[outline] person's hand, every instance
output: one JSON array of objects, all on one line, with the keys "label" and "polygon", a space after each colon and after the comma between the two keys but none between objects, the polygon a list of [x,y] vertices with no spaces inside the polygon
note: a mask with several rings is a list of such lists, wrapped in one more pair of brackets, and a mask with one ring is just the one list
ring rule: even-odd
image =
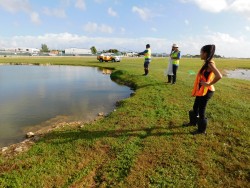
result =
[{"label": "person's hand", "polygon": [[207,82],[202,81],[201,80],[200,85],[207,87],[210,86],[210,82]]}]

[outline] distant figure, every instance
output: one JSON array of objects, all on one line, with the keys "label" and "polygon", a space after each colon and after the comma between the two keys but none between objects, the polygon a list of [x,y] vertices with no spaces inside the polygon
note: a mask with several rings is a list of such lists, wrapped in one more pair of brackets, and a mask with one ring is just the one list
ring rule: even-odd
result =
[{"label": "distant figure", "polygon": [[198,130],[192,133],[195,134],[206,134],[207,123],[207,119],[205,116],[206,107],[209,99],[213,96],[215,89],[213,85],[214,84],[219,81],[222,77],[222,75],[216,67],[214,60],[213,62],[213,58],[215,51],[215,45],[206,45],[202,47],[200,52],[201,58],[204,62],[204,63],[197,75],[194,83],[194,87],[192,91],[192,96],[196,97],[194,102],[193,109],[192,111],[189,111],[189,118],[190,122],[186,124],[183,125],[186,126],[195,126],[198,122]]},{"label": "distant figure", "polygon": [[172,52],[173,54],[173,49],[174,49],[172,46],[171,50],[168,63],[168,67],[167,71],[168,81],[167,83],[171,83],[173,74],[173,66],[171,56]]},{"label": "distant figure", "polygon": [[149,72],[149,65],[151,61],[151,53],[150,44],[147,44],[146,46],[146,50],[142,52],[138,53],[138,55],[144,55],[145,60],[144,61],[144,72],[146,72],[142,75],[147,76]]},{"label": "distant figure", "polygon": [[[172,65],[173,74],[172,79],[173,77],[172,81],[172,84],[175,84],[176,83],[177,71],[179,65],[179,61],[181,57],[180,50],[179,52],[178,46],[177,44],[173,44],[172,47],[173,49],[171,55],[170,53],[171,60],[173,67]],[[171,80],[170,81],[171,83]]]}]

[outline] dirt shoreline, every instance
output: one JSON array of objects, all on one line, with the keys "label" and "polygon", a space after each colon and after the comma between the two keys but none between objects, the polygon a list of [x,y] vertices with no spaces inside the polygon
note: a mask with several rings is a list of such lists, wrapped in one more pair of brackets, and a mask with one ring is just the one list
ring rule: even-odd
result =
[{"label": "dirt shoreline", "polygon": [[27,136],[28,132],[25,136],[24,134],[24,140],[20,142],[12,144],[8,146],[2,147],[0,149],[0,155],[6,158],[10,158],[24,152],[28,151],[31,147],[33,145],[47,134],[61,128],[67,127],[68,128],[82,128],[86,125],[88,125],[92,123],[105,117],[104,113],[102,112],[101,112],[92,120],[80,121],[62,122],[54,124],[49,125],[41,128],[40,129],[33,132],[32,131],[33,135],[28,138]]}]

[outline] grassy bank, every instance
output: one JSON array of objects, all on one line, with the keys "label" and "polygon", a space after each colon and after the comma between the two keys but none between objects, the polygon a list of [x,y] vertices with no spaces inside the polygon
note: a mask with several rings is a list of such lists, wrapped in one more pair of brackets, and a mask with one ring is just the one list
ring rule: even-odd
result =
[{"label": "grassy bank", "polygon": [[[190,134],[194,127],[183,128],[182,123],[188,120],[188,112],[192,107],[194,99],[190,95],[195,75],[189,74],[190,70],[197,72],[202,62],[198,59],[182,59],[178,70],[177,85],[169,85],[165,83],[164,71],[167,66],[167,60],[163,58],[154,58],[150,66],[150,73],[149,77],[143,77],[143,58],[125,58],[121,63],[98,63],[95,58],[88,57],[60,58],[36,58],[0,58],[0,63],[39,63],[44,64],[97,66],[110,68],[114,68],[115,72],[110,76],[122,83],[131,85],[136,91],[134,96],[120,102],[116,111],[111,113],[108,117],[92,123],[86,124],[81,128],[64,127],[48,134],[31,147],[29,151],[10,158],[0,157],[0,187],[245,187],[249,186],[250,172],[249,152],[250,136],[249,119],[250,109],[250,81],[235,79],[224,78],[215,85],[216,91],[214,96],[208,105],[207,115],[209,122],[207,136],[201,135],[194,136]],[[250,68],[250,60],[232,60],[216,59],[217,66],[222,72],[227,69],[242,68]]]}]

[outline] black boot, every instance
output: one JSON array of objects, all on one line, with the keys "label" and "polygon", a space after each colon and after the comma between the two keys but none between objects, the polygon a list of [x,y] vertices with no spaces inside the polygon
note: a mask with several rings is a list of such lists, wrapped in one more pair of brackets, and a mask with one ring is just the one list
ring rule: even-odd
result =
[{"label": "black boot", "polygon": [[168,82],[166,83],[171,83],[171,80],[172,76],[170,75],[168,75]]},{"label": "black boot", "polygon": [[145,71],[146,76],[147,74],[148,76],[149,71],[147,68]]},{"label": "black boot", "polygon": [[207,121],[208,123],[207,118],[203,118],[205,119],[198,119],[198,130],[194,132],[192,132],[193,135],[200,134],[206,134],[207,123]]},{"label": "black boot", "polygon": [[190,110],[189,113],[189,123],[183,124],[183,126],[196,126],[198,119],[197,115],[193,112],[195,111]]},{"label": "black boot", "polygon": [[173,78],[172,83],[173,84],[177,83],[176,82],[176,75],[173,75],[172,78]]}]

